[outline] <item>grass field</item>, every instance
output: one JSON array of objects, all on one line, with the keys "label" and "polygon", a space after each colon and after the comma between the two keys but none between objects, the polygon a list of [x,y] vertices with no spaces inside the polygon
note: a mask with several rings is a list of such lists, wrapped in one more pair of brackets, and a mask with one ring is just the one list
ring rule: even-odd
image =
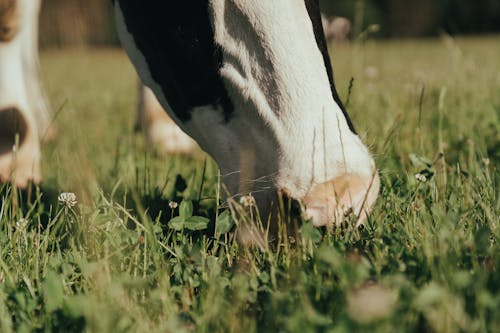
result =
[{"label": "grass field", "polygon": [[[282,239],[265,249],[242,248],[234,241],[235,227],[246,215],[231,219],[226,206],[217,204],[218,173],[215,164],[203,156],[157,159],[146,151],[142,136],[134,131],[137,82],[129,62],[119,50],[46,51],[42,55],[43,76],[59,131],[59,138],[43,147],[44,184],[38,189],[22,193],[2,185],[0,192],[0,332],[342,332],[500,332],[500,210],[498,165],[500,158],[500,36],[478,38],[399,41],[370,41],[363,45],[336,45],[331,47],[337,86],[357,128],[376,156],[382,179],[381,195],[367,226],[358,230],[347,227],[324,235],[306,222],[298,239]],[[177,231],[169,227],[169,220],[181,214],[177,221],[194,216],[201,228],[208,222],[207,230],[196,231],[194,226]],[[56,200],[61,192],[75,192],[79,204],[67,208]],[[351,76],[355,79],[349,96],[348,89]]]}]

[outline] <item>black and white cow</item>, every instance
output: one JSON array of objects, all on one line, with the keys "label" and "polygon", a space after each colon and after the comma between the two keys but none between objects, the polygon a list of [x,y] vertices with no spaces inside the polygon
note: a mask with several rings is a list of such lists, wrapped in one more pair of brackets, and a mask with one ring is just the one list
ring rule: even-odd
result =
[{"label": "black and white cow", "polygon": [[171,3],[151,1],[115,0],[115,8],[119,34],[125,48],[143,82],[151,88],[171,117],[217,161],[229,192],[243,194],[252,192],[261,206],[270,201],[277,189],[305,203],[307,215],[312,216],[319,226],[338,219],[348,210],[362,216],[374,202],[378,192],[379,182],[373,160],[355,132],[335,89],[318,7],[317,0],[215,0],[209,1],[191,0]]},{"label": "black and white cow", "polygon": [[[335,89],[317,0],[185,0],[181,1],[133,0],[114,0],[113,4],[120,38],[141,79],[154,93],[171,118],[203,148],[219,165],[225,186],[231,195],[253,194],[260,208],[267,210],[280,192],[305,204],[305,216],[312,217],[316,226],[326,225],[341,221],[345,214],[353,212],[363,220],[375,201],[378,193],[379,180],[373,159],[356,133]],[[27,117],[34,118],[38,110],[26,103],[18,107],[33,110]],[[33,0],[0,0],[4,2],[37,2]]]}]

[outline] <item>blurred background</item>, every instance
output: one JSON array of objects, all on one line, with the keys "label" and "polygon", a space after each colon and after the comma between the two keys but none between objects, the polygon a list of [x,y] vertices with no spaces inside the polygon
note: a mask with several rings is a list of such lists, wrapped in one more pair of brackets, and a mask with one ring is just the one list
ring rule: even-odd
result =
[{"label": "blurred background", "polygon": [[[444,32],[453,35],[478,34],[500,32],[500,0],[320,0],[325,16],[342,16],[353,22],[353,35],[356,35],[371,25],[376,24],[381,27],[376,36],[382,38],[423,37],[439,35]],[[119,45],[114,26],[113,14],[110,0],[43,0],[41,19],[41,33],[40,42],[42,47]]]}]

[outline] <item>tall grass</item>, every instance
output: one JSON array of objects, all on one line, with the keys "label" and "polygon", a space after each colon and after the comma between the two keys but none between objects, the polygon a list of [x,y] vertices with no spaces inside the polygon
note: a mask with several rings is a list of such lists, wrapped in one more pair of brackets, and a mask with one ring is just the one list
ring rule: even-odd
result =
[{"label": "tall grass", "polygon": [[[355,77],[348,108],[357,128],[375,154],[382,181],[381,196],[366,226],[358,229],[347,227],[325,234],[305,222],[297,238],[281,238],[271,246],[244,248],[235,241],[238,227],[253,208],[219,205],[217,167],[205,156],[156,159],[146,151],[142,137],[133,131],[136,81],[131,66],[119,50],[51,51],[42,55],[44,82],[55,110],[59,139],[46,145],[43,152],[44,183],[31,191],[20,192],[5,184],[0,189],[0,332],[58,331],[63,332],[255,332],[494,332],[500,330],[499,219],[500,213],[498,164],[500,157],[500,86],[498,37],[457,40],[450,39],[382,42],[368,42],[356,48],[346,44],[331,46],[339,94],[347,98],[350,77]],[[61,192],[75,192],[78,202],[75,207],[56,200]],[[204,231],[185,222],[192,216]],[[244,214],[229,216],[229,208]]]}]

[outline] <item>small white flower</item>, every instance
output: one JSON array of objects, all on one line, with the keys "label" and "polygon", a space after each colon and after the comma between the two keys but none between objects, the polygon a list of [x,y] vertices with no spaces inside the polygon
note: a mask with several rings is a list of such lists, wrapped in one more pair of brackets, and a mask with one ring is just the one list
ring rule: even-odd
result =
[{"label": "small white flower", "polygon": [[58,198],[59,203],[63,205],[67,208],[71,208],[77,205],[77,198],[75,194],[71,192],[64,192],[60,194]]},{"label": "small white flower", "polygon": [[424,174],[420,173],[416,173],[415,176],[416,180],[420,182],[426,182],[427,180],[427,178]]},{"label": "small white flower", "polygon": [[26,228],[28,224],[28,220],[23,218],[22,218],[16,222],[16,227],[18,230],[22,230]]},{"label": "small white flower", "polygon": [[255,201],[254,197],[250,194],[241,197],[239,201],[241,202],[239,203],[245,207],[251,207],[255,205],[256,204]]},{"label": "small white flower", "polygon": [[174,201],[170,201],[169,203],[169,207],[172,209],[174,209],[178,207],[178,203]]}]

